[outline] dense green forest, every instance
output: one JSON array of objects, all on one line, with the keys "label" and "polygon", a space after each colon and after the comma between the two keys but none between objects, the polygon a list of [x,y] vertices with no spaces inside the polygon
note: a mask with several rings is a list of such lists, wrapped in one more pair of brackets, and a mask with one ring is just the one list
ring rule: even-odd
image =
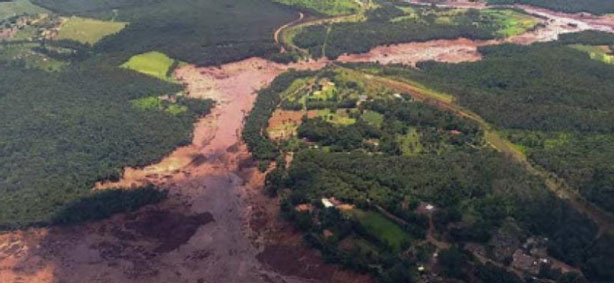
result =
[{"label": "dense green forest", "polygon": [[[530,235],[547,237],[546,249],[550,255],[574,266],[581,267],[585,276],[593,280],[612,280],[611,261],[606,260],[613,240],[607,235],[594,242],[598,231],[594,224],[548,190],[540,179],[527,173],[524,168],[509,158],[484,146],[481,129],[472,122],[412,99],[404,94],[395,94],[352,76],[347,72],[333,68],[318,73],[306,72],[290,72],[282,75],[268,88],[261,91],[260,101],[248,117],[244,137],[249,147],[264,153],[255,156],[266,162],[291,152],[294,157],[287,170],[284,158],[277,158],[277,167],[266,176],[266,193],[282,196],[282,213],[305,233],[305,240],[323,253],[326,260],[375,275],[381,282],[409,282],[419,276],[415,269],[417,265],[433,268],[429,254],[436,249],[425,240],[428,229],[428,214],[418,209],[428,203],[437,208],[432,215],[435,237],[460,247],[468,242],[497,246],[496,234],[502,231],[518,229],[524,232],[501,232],[522,242]],[[308,99],[321,99],[325,102],[343,101],[345,95],[350,97],[356,94],[367,99],[345,109],[334,103],[328,103],[326,115],[313,117],[304,117],[294,135],[283,141],[273,141],[267,137],[268,119],[274,111],[306,111]],[[453,248],[442,251],[437,270],[446,277],[467,280],[471,275],[486,280],[501,278],[502,282],[521,282],[519,278],[498,267],[479,264],[467,250]],[[349,211],[326,208],[322,198],[357,206]],[[510,263],[511,253],[499,251],[492,260]],[[571,275],[563,276],[555,271],[547,278],[563,280]],[[288,107],[287,101],[302,101],[302,107]],[[328,97],[318,84],[331,86]],[[406,139],[411,139],[411,150],[402,150],[407,146]],[[313,208],[305,211],[305,204]]]},{"label": "dense green forest", "polygon": [[212,106],[211,101],[198,101],[179,97],[176,102],[186,110],[175,115],[161,109],[141,109],[134,107],[132,101],[142,98],[176,93],[181,90],[181,86],[167,83],[130,71],[89,61],[72,66],[61,72],[52,73],[26,68],[18,61],[0,63],[0,119],[9,122],[0,124],[0,160],[0,227],[11,228],[25,225],[50,223],[54,214],[73,201],[88,195],[95,181],[106,179],[117,179],[120,175],[122,167],[127,165],[138,166],[150,163],[158,159],[178,145],[189,143],[193,123],[197,117],[207,114]]},{"label": "dense green forest", "polygon": [[[157,80],[119,67],[132,56],[151,51],[158,51],[185,62],[207,65],[239,60],[251,56],[263,56],[278,52],[271,35],[274,29],[296,17],[289,8],[263,0],[253,1],[236,0],[230,1],[167,1],[153,0],[71,1],[33,1],[59,15],[71,15],[129,23],[121,32],[104,38],[93,46],[70,40],[46,40],[36,35],[39,30],[46,30],[56,25],[55,15],[22,29],[28,40],[12,40],[2,43],[0,50],[0,118],[11,123],[0,125],[0,135],[5,137],[0,143],[0,227],[4,229],[56,223],[71,223],[92,218],[105,217],[114,212],[130,210],[139,205],[159,200],[161,196],[150,188],[139,192],[92,194],[90,190],[97,180],[118,179],[124,166],[141,166],[155,161],[176,147],[190,142],[193,123],[197,118],[208,113],[213,101],[192,100],[178,95],[183,86]],[[92,207],[91,211],[76,218],[66,215],[84,207]],[[170,100],[158,99],[162,95],[172,95]]]},{"label": "dense green forest", "polygon": [[[365,21],[345,22],[304,27],[292,40],[298,47],[309,50],[313,57],[325,56],[332,60],[344,53],[364,53],[377,46],[381,45],[438,39],[447,39],[466,38],[479,40],[490,39],[504,36],[511,26],[501,19],[508,17],[521,17],[525,20],[521,14],[508,14],[504,16],[499,15],[500,11],[491,11],[483,12],[476,10],[463,10],[427,7],[405,6],[397,6],[389,4],[382,4],[380,8],[367,11]],[[522,30],[533,27],[532,23],[528,26],[516,27]],[[322,55],[322,49],[326,53]]]},{"label": "dense green forest", "polygon": [[599,15],[609,13],[614,13],[614,1],[610,0],[486,0],[491,4],[526,4],[569,13],[586,12]]},{"label": "dense green forest", "polygon": [[455,93],[460,104],[474,111],[501,129],[521,130],[515,134],[514,140],[527,147],[529,157],[538,164],[561,175],[587,198],[603,208],[612,211],[612,186],[608,183],[612,175],[612,145],[608,141],[613,130],[614,112],[614,81],[608,78],[614,77],[614,68],[607,64],[590,59],[588,55],[567,46],[574,43],[603,45],[608,42],[614,43],[614,36],[596,32],[564,35],[559,42],[528,46],[506,45],[479,48],[484,57],[482,61],[473,63],[447,64],[428,62],[419,64],[421,71],[399,66],[381,69],[381,74],[419,81],[448,93]]},{"label": "dense green forest", "polygon": [[278,52],[272,37],[274,29],[291,20],[296,16],[290,9],[266,0],[136,0],[89,1],[71,0],[39,0],[34,3],[58,13],[68,15],[76,15],[101,19],[128,22],[128,26],[118,34],[104,39],[96,45],[96,49],[111,54],[115,63],[120,64],[127,60],[130,56],[154,50],[162,52],[177,60],[203,65],[209,65],[235,61],[252,56],[263,56]]},{"label": "dense green forest", "polygon": [[107,189],[96,192],[71,202],[61,210],[54,214],[51,223],[58,225],[68,225],[91,220],[100,220],[111,216],[116,213],[131,212],[136,210],[144,205],[156,203],[167,197],[167,191],[160,190],[151,185],[145,187],[134,189]]}]

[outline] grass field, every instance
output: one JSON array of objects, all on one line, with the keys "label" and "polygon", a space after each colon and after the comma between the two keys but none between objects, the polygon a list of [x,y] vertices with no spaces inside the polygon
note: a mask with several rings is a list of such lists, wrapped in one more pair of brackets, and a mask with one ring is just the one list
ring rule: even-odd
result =
[{"label": "grass field", "polygon": [[18,16],[28,14],[35,14],[47,12],[47,10],[33,4],[27,0],[17,0],[10,2],[0,2],[0,22],[6,19],[14,16]]},{"label": "grass field", "polygon": [[420,142],[420,136],[415,128],[411,128],[406,135],[397,136],[400,146],[401,151],[403,155],[408,156],[414,155],[422,151],[422,146]]},{"label": "grass field", "polygon": [[[507,37],[521,34],[534,27],[539,23],[538,19],[527,14],[511,9],[485,9],[479,11],[480,15],[480,24],[495,24],[499,29],[497,32],[499,36]],[[439,11],[428,11],[427,14],[434,15],[435,21],[436,23],[453,25],[457,24],[458,18],[460,16],[468,11],[467,9],[446,9]],[[390,22],[399,22],[407,20],[424,20],[424,15],[422,15],[412,7],[401,7],[399,8],[407,14],[393,19]]]},{"label": "grass field", "polygon": [[81,43],[93,45],[105,37],[119,32],[128,24],[124,22],[114,22],[83,18],[73,16],[66,21],[62,26],[55,40],[60,40],[65,39],[77,41]]},{"label": "grass field", "polygon": [[502,36],[507,37],[518,35],[524,33],[528,30],[535,27],[539,23],[538,19],[529,15],[510,9],[487,9],[480,12],[486,16],[488,20],[496,22],[497,24],[501,26],[497,33]]},{"label": "grass field", "polygon": [[367,110],[361,115],[361,119],[368,123],[369,124],[379,128],[382,124],[384,120],[384,116],[381,114],[377,112],[369,110]]},{"label": "grass field", "polygon": [[27,68],[32,69],[37,69],[50,72],[59,71],[68,64],[64,62],[57,60],[36,52],[31,49],[39,45],[35,43],[25,43],[21,44],[0,45],[0,60],[5,60],[9,61],[18,60],[22,60]]},{"label": "grass field", "polygon": [[176,81],[171,77],[167,76],[169,70],[175,62],[175,60],[160,52],[153,51],[147,53],[136,55],[132,57],[125,63],[121,65],[121,67],[129,69],[145,74],[167,81],[172,82]]},{"label": "grass field", "polygon": [[383,243],[387,243],[390,247],[396,250],[400,250],[403,243],[411,240],[411,238],[397,225],[380,214],[372,211],[364,211],[359,209],[355,209],[351,211],[352,216],[356,218],[367,231],[371,235]]},{"label": "grass field", "polygon": [[356,1],[352,0],[274,0],[277,2],[283,4],[311,10],[315,11],[319,13],[331,16],[336,15],[351,14],[357,12],[362,7]]},{"label": "grass field", "polygon": [[357,120],[353,118],[350,118],[344,109],[340,109],[335,112],[330,111],[332,110],[327,109],[317,110],[317,117],[319,117],[333,124],[337,125],[346,126],[354,124]]},{"label": "grass field", "polygon": [[576,45],[570,45],[571,48],[588,53],[591,59],[603,62],[609,64],[614,64],[614,58],[613,51],[607,46],[595,46],[575,44]]}]

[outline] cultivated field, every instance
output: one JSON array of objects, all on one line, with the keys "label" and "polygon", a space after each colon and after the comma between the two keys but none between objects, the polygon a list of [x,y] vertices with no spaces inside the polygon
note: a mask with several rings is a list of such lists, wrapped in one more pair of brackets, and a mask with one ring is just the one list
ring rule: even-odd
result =
[{"label": "cultivated field", "polygon": [[119,32],[128,24],[124,22],[114,22],[83,18],[73,16],[63,23],[55,40],[64,40],[62,39],[73,40],[85,44],[93,45],[105,37]]},{"label": "cultivated field", "polygon": [[175,81],[169,74],[174,65],[177,64],[175,60],[160,52],[153,51],[146,53],[136,55],[131,58],[125,63],[121,65],[121,67],[129,69],[145,74],[167,81]]},{"label": "cultivated field", "polygon": [[359,222],[369,234],[376,238],[384,244],[397,251],[401,249],[403,245],[407,245],[411,238],[408,234],[401,229],[398,225],[380,214],[376,212],[360,210],[361,209],[354,209],[349,212],[352,216],[356,218]]}]

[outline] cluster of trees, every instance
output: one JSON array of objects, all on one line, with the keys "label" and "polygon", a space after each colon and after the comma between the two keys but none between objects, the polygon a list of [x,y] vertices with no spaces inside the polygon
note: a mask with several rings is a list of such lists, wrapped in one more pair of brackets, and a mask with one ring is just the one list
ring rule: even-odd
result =
[{"label": "cluster of trees", "polygon": [[186,111],[175,115],[156,109],[145,110],[134,108],[129,101],[140,98],[175,93],[182,89],[181,85],[170,84],[135,72],[89,60],[71,66],[60,72],[51,73],[25,68],[21,62],[0,62],[0,119],[7,122],[0,125],[0,186],[0,227],[5,228],[14,228],[37,224],[52,224],[54,215],[76,200],[89,197],[95,181],[119,178],[123,166],[142,166],[155,161],[176,147],[190,142],[194,122],[199,116],[207,114],[213,105],[212,101],[198,101],[185,98],[176,100]]},{"label": "cluster of trees", "polygon": [[[585,44],[602,45],[611,42],[612,37],[595,31],[562,36],[561,42],[538,44],[528,46],[506,45],[480,48],[484,58],[481,62],[454,64],[428,62],[419,65],[419,70],[401,66],[381,67],[374,65],[352,65],[379,74],[413,80],[445,92],[455,94],[462,105],[474,111],[500,128],[509,130],[511,140],[525,147],[531,160],[564,178],[588,199],[604,209],[612,211],[612,194],[614,181],[611,160],[613,155],[612,138],[614,107],[613,101],[614,83],[607,78],[614,77],[614,70],[608,65],[591,59],[585,54],[568,47],[567,44]],[[489,223],[503,215],[511,215],[531,232],[549,237],[549,253],[570,264],[581,267],[588,279],[598,281],[611,281],[614,275],[611,271],[612,260],[604,260],[610,252],[597,250],[595,246],[603,247],[611,244],[611,236],[605,235],[597,238],[597,228],[566,203],[549,194],[536,195],[542,189],[533,189],[533,194],[520,189],[512,189],[520,195],[526,195],[515,206],[499,210],[507,201],[485,198],[487,215],[496,217],[485,222],[477,222],[472,226],[451,231],[450,236],[457,240],[485,241],[488,237]],[[459,219],[463,212],[450,210],[439,214],[435,220],[439,228]]]},{"label": "cluster of trees", "polygon": [[555,1],[549,0],[487,0],[491,4],[526,4],[545,8],[557,11],[561,11],[569,13],[587,12],[600,15],[600,14],[613,13],[614,11],[614,1],[610,0],[584,0],[580,1],[574,0],[559,0]]},{"label": "cluster of trees", "polygon": [[[366,21],[335,23],[327,26],[319,25],[307,27],[293,38],[294,42],[298,46],[309,50],[314,57],[326,56],[330,59],[334,59],[345,53],[364,53],[377,46],[382,45],[418,41],[426,41],[436,39],[453,39],[462,37],[479,40],[496,38],[499,27],[494,21],[481,21],[481,15],[478,11],[472,10],[452,16],[452,23],[442,23],[437,21],[436,10],[425,8],[415,7],[418,17],[396,21],[391,20],[404,14],[404,12],[395,6],[382,3],[382,7],[368,12]],[[326,54],[321,54],[324,44]]]},{"label": "cluster of trees", "polygon": [[145,205],[157,203],[167,197],[167,191],[157,189],[151,185],[135,189],[110,189],[99,191],[72,202],[68,204],[61,210],[54,215],[51,223],[58,225],[68,225],[91,220],[98,220],[110,217],[114,214],[119,213],[132,212]]},{"label": "cluster of trees", "polygon": [[[610,65],[590,59],[588,55],[568,47],[567,44],[604,44],[612,41],[614,37],[597,32],[586,32],[562,36],[561,42],[525,46],[509,45],[480,48],[485,57],[481,62],[454,64],[446,64],[429,62],[420,64],[421,71],[398,66],[381,70],[382,74],[413,79],[459,96],[459,102],[501,128],[523,130],[524,134],[514,140],[530,148],[529,156],[532,160],[563,177],[587,198],[603,208],[612,211],[612,162],[608,159],[613,151],[609,135],[614,129],[614,81],[606,78],[614,77],[614,70]],[[567,142],[548,144],[545,140],[557,138],[559,132],[568,132],[572,139]]]},{"label": "cluster of trees", "polygon": [[566,44],[575,44],[598,45],[614,45],[614,34],[600,31],[583,31],[585,32],[571,33],[563,34],[559,36],[559,42]]},{"label": "cluster of trees", "polygon": [[[411,224],[403,229],[417,239],[425,236],[426,220],[413,212],[418,202],[426,202],[436,205],[434,220],[437,233],[447,241],[459,244],[466,242],[487,242],[504,221],[513,221],[530,234],[547,237],[549,254],[572,265],[580,267],[589,280],[604,281],[612,280],[610,253],[614,243],[609,235],[598,237],[597,226],[547,189],[539,178],[531,175],[511,158],[481,146],[482,133],[477,125],[425,104],[394,98],[363,102],[350,116],[357,119],[356,124],[345,126],[335,125],[321,119],[305,119],[297,131],[299,136],[324,147],[307,147],[278,148],[263,135],[269,117],[276,107],[280,107],[280,96],[293,81],[308,73],[291,72],[282,77],[260,96],[255,110],[250,116],[252,144],[266,143],[267,161],[277,157],[280,150],[290,150],[296,152],[288,170],[281,157],[277,167],[266,178],[267,191],[271,194],[282,192],[284,214],[304,231],[307,242],[322,251],[327,260],[341,263],[356,269],[374,273],[383,281],[416,276],[409,268],[416,262],[387,248],[350,217],[333,217],[320,203],[321,197],[332,197],[363,209],[383,209]],[[488,74],[480,73],[482,79],[469,80],[468,71],[478,73],[478,69],[471,69],[471,64],[443,65],[430,63],[422,66],[423,70],[408,69],[399,66],[387,68],[367,64],[368,69],[382,74],[406,77],[426,84],[433,83],[435,89],[447,90],[456,84],[461,95],[469,95],[474,91],[483,96],[487,94],[514,102],[514,96],[524,95],[528,88],[525,84],[540,86],[535,93],[545,95],[551,85],[524,75],[518,78],[522,81],[497,89],[502,85],[485,83],[491,88],[482,87],[480,83],[489,81]],[[579,60],[591,61],[577,53],[567,53],[567,47],[554,44],[528,47],[504,46],[485,51],[485,61],[493,60],[504,74],[515,75],[506,64],[518,67],[514,62],[520,61],[524,71],[552,78],[551,70],[531,64],[514,52],[516,48],[523,48],[525,57],[543,64],[548,58],[538,61],[536,53],[551,50],[556,58],[578,68]],[[438,135],[454,130],[461,132],[462,144],[473,144],[446,151],[428,151],[418,155],[403,156],[394,150],[384,150],[387,137],[404,133],[410,127],[417,128],[425,148],[442,140],[427,137],[430,128],[442,130],[430,132]],[[453,264],[454,260],[466,262],[472,258],[460,251],[452,250],[444,272],[447,276],[463,279],[470,273],[484,281],[519,282],[519,278],[497,267],[468,264]],[[364,122],[360,117],[365,110],[380,113],[384,120],[380,127]],[[377,248],[366,248],[357,244],[348,249],[347,242],[356,242],[356,238],[366,240]],[[294,206],[307,203],[319,208],[310,212],[298,212]],[[380,148],[376,149],[364,141],[370,139],[380,139]],[[571,92],[570,96],[579,103],[594,106]],[[547,273],[547,277],[568,280],[572,277]],[[562,54],[571,54],[580,58],[557,58]],[[333,233],[332,237],[322,236],[325,229]],[[344,83],[335,81],[337,88],[344,88]],[[558,101],[568,102],[567,98],[559,95]],[[610,152],[598,146],[595,152]],[[608,94],[597,92],[597,100]],[[442,72],[438,68],[459,68]],[[561,159],[570,153],[560,152]],[[566,82],[557,84],[570,87]],[[606,177],[601,184],[610,182]],[[352,67],[365,67],[359,64]]]},{"label": "cluster of trees", "polygon": [[[598,230],[595,225],[565,202],[549,192],[537,178],[528,175],[523,168],[498,153],[485,150],[454,152],[441,155],[420,155],[413,157],[401,157],[374,155],[356,152],[350,153],[328,153],[316,150],[308,150],[297,153],[282,186],[293,189],[289,199],[294,204],[317,202],[321,196],[332,196],[343,201],[356,204],[360,207],[370,207],[376,204],[404,217],[397,212],[399,204],[408,199],[416,199],[434,203],[439,211],[436,216],[438,231],[451,242],[487,242],[493,230],[497,228],[504,219],[513,218],[525,229],[534,234],[548,237],[550,254],[570,264],[582,267],[590,279],[605,280],[614,275],[607,271],[612,261],[602,260],[608,256],[609,250],[600,251],[594,248]],[[474,222],[463,228],[451,228],[446,224],[459,222],[466,213],[471,213]],[[606,247],[609,242],[607,236],[597,242]]]},{"label": "cluster of trees", "polygon": [[419,63],[420,71],[402,66],[386,67],[379,74],[401,77],[419,81],[443,91],[457,95],[459,103],[469,108],[496,125],[505,128],[551,131],[610,132],[614,130],[614,126],[611,122],[614,118],[614,100],[612,99],[614,91],[614,81],[606,78],[614,77],[614,70],[610,65],[590,59],[588,55],[557,42],[527,46],[509,45],[482,47],[478,50],[484,55],[484,59],[478,62],[455,64],[429,62]]},{"label": "cluster of trees", "polygon": [[[322,146],[329,146],[331,151],[335,152],[361,149],[369,151],[380,152],[396,155],[402,154],[401,145],[396,137],[408,134],[411,129],[417,129],[420,136],[419,141],[427,152],[438,152],[442,144],[447,144],[457,146],[462,146],[469,144],[476,146],[480,145],[482,140],[482,133],[478,126],[471,122],[457,117],[448,112],[443,112],[432,106],[422,103],[381,99],[361,104],[359,112],[351,115],[357,119],[357,123],[346,126],[336,126],[320,118],[306,119],[300,125],[297,132],[300,138],[305,138]],[[368,110],[377,112],[385,116],[381,127],[374,126],[359,118],[363,112]],[[374,138],[379,141],[377,146],[366,141]]]},{"label": "cluster of trees", "polygon": [[279,154],[279,150],[275,144],[265,135],[265,130],[268,126],[268,121],[274,111],[280,103],[282,98],[281,93],[289,87],[293,81],[299,78],[316,74],[311,71],[295,71],[291,70],[280,75],[272,82],[270,86],[259,91],[256,101],[252,110],[246,119],[242,134],[242,138],[246,143],[253,157],[259,161],[261,169],[266,169],[268,165],[268,161],[274,160]]},{"label": "cluster of trees", "polygon": [[509,134],[510,140],[527,148],[528,156],[536,163],[563,178],[573,187],[578,189],[585,198],[606,210],[614,213],[614,135],[610,134],[589,135],[570,133],[565,134],[557,133],[539,133],[524,131],[520,131]]},{"label": "cluster of trees", "polygon": [[[270,33],[276,28],[296,17],[291,9],[265,0],[233,0],[229,1],[191,0],[114,0],[108,1],[38,0],[34,3],[55,12],[66,15],[76,15],[101,19],[129,22],[128,26],[118,34],[107,37],[97,44],[95,49],[112,54],[108,59],[112,59],[117,66],[135,54],[156,50],[182,61],[203,65],[214,65],[242,59],[253,56],[265,56],[279,52]],[[115,9],[122,12],[114,13]]]}]

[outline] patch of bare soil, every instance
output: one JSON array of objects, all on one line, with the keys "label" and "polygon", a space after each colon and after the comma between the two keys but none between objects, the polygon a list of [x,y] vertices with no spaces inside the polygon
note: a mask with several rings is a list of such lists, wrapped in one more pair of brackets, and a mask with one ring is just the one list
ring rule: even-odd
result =
[{"label": "patch of bare soil", "polygon": [[383,64],[402,64],[414,66],[421,61],[433,60],[452,63],[468,62],[479,61],[482,57],[476,48],[483,43],[466,39],[457,39],[455,40],[436,40],[424,42],[416,42],[377,47],[364,54],[346,54],[339,57],[337,61],[346,63],[351,62],[377,62]]},{"label": "patch of bare soil", "polygon": [[137,219],[129,221],[124,225],[127,229],[135,232],[135,237],[151,239],[161,244],[153,251],[161,253],[169,252],[186,243],[196,232],[199,227],[206,224],[214,221],[213,216],[208,212],[187,216],[182,214],[166,211],[158,210],[154,210],[147,213],[143,213],[135,216]]},{"label": "patch of bare soil", "polygon": [[310,118],[313,118],[317,116],[317,111],[313,110],[307,111],[300,111],[282,110],[278,109],[272,114],[268,124],[267,132],[270,138],[274,140],[284,140],[289,138],[296,133],[297,128],[300,126],[303,117],[306,116]]},{"label": "patch of bare soil", "polygon": [[[266,86],[279,74],[289,69],[319,69],[331,62],[324,60],[283,65],[257,58],[252,58],[218,67],[199,68],[192,66],[181,67],[175,75],[186,84],[188,96],[199,98],[212,98],[218,102],[212,114],[196,122],[192,144],[177,149],[159,162],[143,168],[126,168],[122,179],[116,182],[103,182],[96,184],[96,190],[111,187],[132,187],[150,183],[169,190],[169,198],[160,204],[146,207],[134,213],[115,216],[107,220],[70,227],[31,229],[0,234],[0,282],[286,282],[322,281],[327,282],[369,282],[369,277],[323,264],[319,254],[305,246],[299,233],[279,217],[278,203],[264,196],[260,189],[264,181],[264,175],[253,168],[254,164],[239,137],[245,115],[250,111],[255,100],[257,90]],[[474,42],[464,39],[403,44],[376,48],[367,54],[343,56],[341,62],[379,61],[383,63],[400,63],[414,65],[421,60],[435,60],[447,62],[475,61],[481,59],[476,46],[509,42],[526,44],[537,41],[554,40],[560,33],[590,29],[611,29],[610,21],[573,15],[562,15],[528,7],[527,11],[546,17],[546,27],[530,33],[501,41]]]},{"label": "patch of bare soil", "polygon": [[264,175],[256,173],[245,175],[243,179],[236,174],[241,168],[253,166],[245,146],[241,144],[239,136],[245,114],[250,111],[256,96],[255,91],[267,85],[278,75],[288,69],[322,68],[325,63],[312,61],[292,66],[281,65],[254,58],[214,68],[183,67],[177,71],[177,77],[187,84],[190,97],[215,99],[217,103],[212,114],[196,123],[192,144],[179,148],[157,163],[143,168],[126,168],[122,179],[116,182],[103,182],[96,185],[96,190],[111,187],[130,187],[152,183],[169,190],[169,198],[160,204],[143,208],[135,213],[115,216],[108,220],[75,226],[12,232],[0,235],[0,282],[248,282],[303,282],[300,278],[276,273],[255,258],[261,252],[249,237],[248,221],[251,199],[246,196],[246,191],[263,183]]},{"label": "patch of bare soil", "polygon": [[18,29],[10,28],[0,28],[0,40],[8,40],[12,38],[15,34],[17,30]]},{"label": "patch of bare soil", "polygon": [[[365,274],[361,274],[332,265],[324,263],[321,254],[317,251],[307,246],[303,240],[302,233],[294,228],[280,216],[279,210],[278,199],[265,196],[259,188],[247,191],[251,202],[249,224],[252,241],[262,250],[256,257],[263,265],[280,274],[288,276],[296,276],[318,282],[353,282],[362,283],[372,282],[372,278]],[[260,174],[264,179],[264,174],[258,172],[254,169],[243,171],[243,174]]]}]

